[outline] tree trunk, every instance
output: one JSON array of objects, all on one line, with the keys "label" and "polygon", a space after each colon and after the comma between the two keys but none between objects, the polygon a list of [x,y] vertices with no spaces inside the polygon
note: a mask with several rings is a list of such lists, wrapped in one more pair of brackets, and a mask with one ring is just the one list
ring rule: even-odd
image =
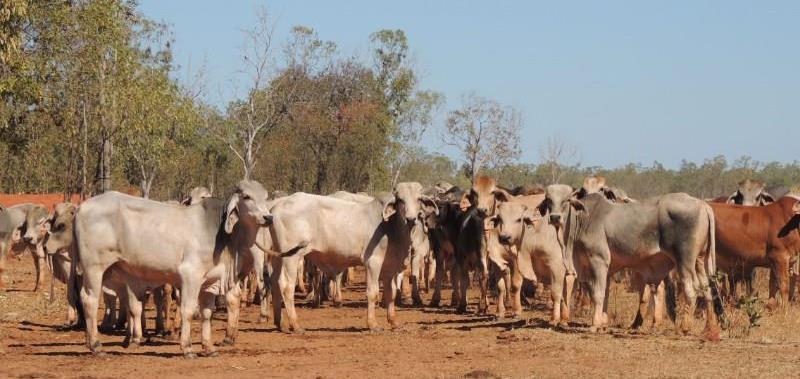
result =
[{"label": "tree trunk", "polygon": [[100,153],[98,165],[97,175],[96,179],[98,183],[98,193],[103,193],[111,190],[111,166],[112,158],[111,158],[113,150],[112,142],[108,136],[103,136],[100,145]]}]

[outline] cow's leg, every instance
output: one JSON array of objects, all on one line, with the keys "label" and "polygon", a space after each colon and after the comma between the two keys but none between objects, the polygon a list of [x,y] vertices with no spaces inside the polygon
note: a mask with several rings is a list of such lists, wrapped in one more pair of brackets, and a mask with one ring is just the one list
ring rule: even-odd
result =
[{"label": "cow's leg", "polygon": [[[100,326],[100,330],[104,332],[109,332],[117,329],[116,323],[118,322],[117,311],[117,298],[116,294],[113,295],[109,293],[104,292],[102,293],[104,308],[104,315]],[[124,320],[123,323],[124,326]]]},{"label": "cow's leg", "polygon": [[[478,274],[480,293],[480,297],[478,307],[478,314],[483,315],[487,313],[488,309],[488,286],[489,274],[488,257],[485,251],[483,251],[480,260],[480,265],[476,271],[476,274]],[[466,289],[463,297],[466,302]]]},{"label": "cow's leg", "polygon": [[313,296],[312,299],[312,307],[317,308],[321,306],[323,299],[323,272],[315,265],[307,265],[307,269],[311,274],[311,284]]},{"label": "cow's leg", "polygon": [[[365,265],[366,267],[366,285],[367,307],[367,326],[372,331],[380,331],[381,329],[378,325],[375,315],[375,305],[379,300],[379,280],[382,264],[384,262],[379,262],[373,255],[373,259],[367,261]],[[394,285],[390,284],[384,291],[395,291]],[[389,274],[388,282],[393,282],[393,277]]]},{"label": "cow's leg", "polygon": [[[200,314],[202,319],[201,328],[201,344],[203,349],[200,355],[206,357],[210,357],[217,356],[218,354],[215,347],[212,342],[212,333],[211,324],[215,302],[216,295],[212,292],[206,291],[200,291],[199,298]],[[238,309],[239,302],[232,303],[228,292],[226,295],[229,317],[232,310],[231,305],[237,305],[235,309],[238,314],[239,307]],[[233,338],[230,343],[235,340],[236,330],[234,330]],[[236,294],[238,300],[240,294]],[[224,340],[228,340],[227,334]],[[238,285],[233,286],[238,288]]]},{"label": "cow's leg", "polygon": [[576,273],[574,272],[566,272],[564,280],[565,286],[564,285],[563,302],[561,316],[564,323],[568,322],[571,317],[571,308],[572,298],[574,287],[575,282],[577,277]]},{"label": "cow's leg", "polygon": [[259,254],[255,254],[256,258],[254,264],[255,281],[257,286],[256,296],[258,296],[258,301],[260,310],[258,323],[262,323],[268,321],[268,293],[265,278],[265,264],[264,260],[266,259],[265,254],[259,250]]},{"label": "cow's leg", "polygon": [[83,272],[83,285],[81,289],[81,300],[84,310],[84,316],[86,320],[86,328],[87,346],[94,355],[101,354],[101,343],[98,338],[97,319],[97,313],[99,305],[99,298],[102,291],[102,279],[105,268],[94,266],[90,266]]},{"label": "cow's leg", "polygon": [[136,292],[131,288],[127,286],[124,296],[120,296],[120,303],[124,302],[128,304],[127,308],[128,322],[128,334],[124,343],[123,346],[127,348],[137,348],[141,344],[143,335],[142,315],[143,311],[143,304],[142,297],[138,296]]},{"label": "cow's leg", "polygon": [[260,283],[261,287],[260,292],[261,297],[260,308],[259,323],[263,323],[268,321],[269,317],[269,311],[271,294],[270,281],[271,271],[271,266],[270,262],[265,262],[261,270],[261,279]]},{"label": "cow's leg", "polygon": [[694,262],[677,262],[677,269],[681,283],[683,283],[684,305],[683,304],[684,310],[680,326],[681,331],[685,334],[690,331],[696,303],[696,288],[695,283],[697,280],[695,279],[696,275],[694,264]]},{"label": "cow's leg", "polygon": [[519,269],[518,265],[514,265],[514,269],[511,276],[511,285],[510,287],[512,303],[512,318],[516,318],[521,316],[523,311],[521,299],[522,286],[524,279],[522,274]]},{"label": "cow's leg", "polygon": [[[387,321],[392,329],[398,328],[400,326],[396,318],[396,310],[397,306],[395,301],[395,297],[398,292],[397,284],[398,282],[402,283],[402,272],[395,277],[387,276],[383,283],[384,287],[383,296],[383,301],[386,305],[387,311]],[[401,281],[397,281],[398,277]]]},{"label": "cow's leg", "polygon": [[[282,266],[278,276],[278,283],[286,310],[289,323],[289,329],[281,328],[280,324],[276,324],[285,332],[303,333],[304,331],[300,326],[298,322],[294,301],[295,286],[297,282],[298,264],[304,258],[295,256],[287,257],[282,258]],[[274,314],[277,323],[281,322],[278,316],[280,309],[278,307],[278,313]]]},{"label": "cow's leg", "polygon": [[453,296],[457,298],[454,299],[456,306],[456,313],[466,313],[467,309],[467,298],[466,294],[469,283],[469,271],[466,263],[459,264],[455,264],[453,276]]},{"label": "cow's leg", "polygon": [[[668,277],[663,280],[657,285],[653,294],[653,329],[657,328],[661,326],[664,320],[664,316],[667,312],[666,307],[666,280],[672,280]],[[708,306],[713,306],[710,302]]]},{"label": "cow's leg", "polygon": [[698,286],[696,289],[699,295],[704,299],[706,315],[706,323],[704,331],[704,337],[711,341],[720,341],[720,330],[718,320],[715,311],[715,304],[708,274],[705,265],[705,258],[701,256],[696,261],[696,282]]},{"label": "cow's leg", "polygon": [[789,286],[789,260],[788,258],[789,254],[780,254],[774,259],[773,266],[773,270],[772,275],[776,276],[776,283],[778,291],[780,295],[780,301],[777,303],[784,308],[788,304]]},{"label": "cow's leg", "polygon": [[34,264],[36,273],[36,279],[34,288],[33,292],[37,292],[45,280],[45,272],[44,267],[46,267],[44,251],[42,245],[37,245],[33,246],[28,246],[28,250],[30,251]]},{"label": "cow's leg", "polygon": [[[68,276],[66,282],[66,296],[68,304],[67,305],[67,318],[66,325],[69,326],[74,325],[78,323],[78,317],[77,308],[78,302],[76,288],[76,284],[72,277]],[[67,272],[71,272],[68,269]]]},{"label": "cow's leg", "polygon": [[551,269],[550,286],[551,298],[553,302],[552,315],[550,322],[550,326],[555,326],[562,322],[562,307],[564,288],[565,269],[559,260],[558,264],[552,265]]},{"label": "cow's leg", "polygon": [[644,317],[646,314],[649,307],[650,295],[650,288],[646,283],[637,281],[634,278],[632,285],[637,288],[638,292],[639,301],[637,313],[633,322],[631,326],[632,329],[639,329],[644,323]]},{"label": "cow's leg", "polygon": [[422,306],[422,299],[420,293],[421,290],[420,285],[420,280],[425,281],[424,276],[420,275],[410,276],[412,301],[412,305],[417,306]]},{"label": "cow's leg", "polygon": [[153,290],[153,298],[155,306],[156,314],[156,320],[155,333],[158,335],[166,335],[166,319],[167,311],[165,308],[166,300],[165,296],[166,292],[165,288],[166,284],[158,287]]},{"label": "cow's leg", "polygon": [[506,310],[505,308],[506,294],[506,276],[504,272],[497,276],[496,281],[496,285],[498,289],[498,295],[496,309],[496,317],[499,319],[504,319]]},{"label": "cow's leg", "polygon": [[284,330],[281,325],[282,319],[282,308],[284,302],[282,292],[283,291],[280,287],[279,280],[282,275],[283,258],[273,258],[270,263],[272,270],[269,277],[270,283],[269,287],[272,296],[273,320],[273,325],[279,330]]},{"label": "cow's leg", "polygon": [[190,273],[183,278],[181,288],[181,314],[182,318],[180,342],[181,349],[185,358],[194,358],[197,356],[193,351],[191,341],[191,320],[198,308],[198,299],[201,287],[201,281],[188,276]]},{"label": "cow's leg", "polygon": [[427,260],[425,268],[426,268],[425,277],[425,293],[429,293],[431,289],[431,285],[435,280],[438,265],[436,259],[431,255]]},{"label": "cow's leg", "polygon": [[295,275],[297,279],[297,286],[299,290],[302,295],[306,296],[308,295],[308,291],[306,287],[305,278],[305,272],[306,274],[305,265],[305,258],[303,258],[298,261]]},{"label": "cow's leg", "polygon": [[591,300],[593,308],[593,317],[592,324],[590,328],[590,332],[597,332],[603,330],[607,320],[605,314],[607,285],[608,285],[608,266],[606,262],[600,259],[595,259],[591,262],[592,276],[590,279],[589,284],[591,291]]},{"label": "cow's leg", "polygon": [[333,299],[332,299],[334,307],[341,307],[342,303],[342,283],[344,274],[346,271],[347,270],[337,273],[332,281],[333,287]]},{"label": "cow's leg", "polygon": [[[227,321],[226,334],[222,342],[225,345],[233,345],[237,337],[238,327],[238,322],[240,313],[241,297],[242,290],[240,286],[240,282],[236,281],[225,294],[227,309]],[[205,296],[205,291],[200,296]],[[204,305],[201,301],[201,309]]]},{"label": "cow's leg", "polygon": [[435,254],[434,257],[435,266],[434,281],[434,285],[432,297],[429,306],[438,308],[440,306],[441,298],[441,290],[443,278],[445,274],[445,265],[441,256],[441,254]]}]

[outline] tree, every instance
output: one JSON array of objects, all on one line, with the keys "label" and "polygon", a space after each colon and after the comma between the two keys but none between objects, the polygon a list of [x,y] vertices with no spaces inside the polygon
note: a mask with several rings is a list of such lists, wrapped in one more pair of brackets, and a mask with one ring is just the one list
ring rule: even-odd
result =
[{"label": "tree", "polygon": [[541,164],[545,166],[549,173],[548,184],[553,184],[560,183],[563,177],[566,168],[570,166],[576,158],[578,151],[577,147],[569,145],[564,139],[557,135],[551,135],[548,139],[545,145],[540,150],[540,154]]},{"label": "tree", "polygon": [[522,124],[521,114],[511,107],[504,107],[495,101],[480,97],[474,94],[468,94],[463,97],[461,108],[450,112],[445,123],[444,143],[460,149],[464,159],[465,175],[473,182],[481,169],[492,166],[497,167],[508,164],[517,159],[520,153],[519,140],[519,135]]},{"label": "tree", "polygon": [[231,102],[227,111],[227,122],[211,126],[216,135],[224,141],[242,164],[244,179],[250,179],[257,162],[257,156],[261,150],[265,136],[271,133],[278,127],[285,116],[293,97],[296,81],[292,75],[276,76],[277,71],[275,65],[273,39],[274,25],[270,20],[264,8],[257,10],[257,22],[255,26],[244,31],[244,42],[242,60],[244,71],[249,78],[246,99]]}]

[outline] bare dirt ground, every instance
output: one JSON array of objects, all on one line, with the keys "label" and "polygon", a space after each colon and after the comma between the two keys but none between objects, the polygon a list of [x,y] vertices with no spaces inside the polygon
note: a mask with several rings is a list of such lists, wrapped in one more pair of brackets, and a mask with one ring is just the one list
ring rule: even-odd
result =
[{"label": "bare dirt ground", "polygon": [[[474,378],[521,377],[800,377],[800,308],[795,306],[763,316],[758,327],[750,328],[743,311],[730,309],[731,327],[724,331],[720,343],[703,342],[699,337],[702,322],[698,321],[694,335],[681,336],[672,323],[658,330],[632,332],[625,328],[633,320],[635,297],[618,284],[612,288],[610,317],[614,326],[609,333],[591,334],[587,331],[588,316],[580,314],[568,328],[554,330],[546,325],[547,310],[541,301],[520,320],[500,320],[474,315],[456,315],[451,308],[400,308],[399,319],[405,324],[401,330],[374,334],[365,331],[365,306],[363,285],[356,283],[345,291],[344,307],[313,309],[301,305],[298,316],[307,331],[303,336],[279,333],[269,324],[257,324],[258,312],[254,305],[243,310],[239,339],[234,347],[220,347],[220,357],[184,360],[177,343],[153,336],[149,343],[135,350],[123,349],[121,334],[102,336],[108,356],[92,357],[85,346],[83,332],[58,330],[64,319],[64,286],[56,286],[55,303],[50,303],[46,292],[33,293],[33,268],[28,259],[10,259],[7,282],[10,290],[0,293],[0,362],[0,378],[52,378],[69,377],[92,378],[132,377],[287,377],[310,378],[353,377]],[[224,336],[224,313],[219,312],[213,323],[215,342]],[[194,342],[199,350],[199,331],[195,321],[193,331]],[[148,308],[149,328],[153,326],[151,304]],[[765,288],[765,275],[760,273],[760,288]],[[472,310],[476,300],[472,292]]]}]

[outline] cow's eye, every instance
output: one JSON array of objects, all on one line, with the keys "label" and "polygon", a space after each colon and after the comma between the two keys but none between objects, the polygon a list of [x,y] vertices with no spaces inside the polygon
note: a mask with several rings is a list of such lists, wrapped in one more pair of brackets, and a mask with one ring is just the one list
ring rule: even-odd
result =
[{"label": "cow's eye", "polygon": [[64,223],[59,223],[54,226],[53,231],[56,232],[62,231],[64,229],[65,225]]},{"label": "cow's eye", "polygon": [[247,194],[243,194],[242,197],[243,200],[250,200],[251,198],[251,196]]},{"label": "cow's eye", "polygon": [[520,219],[517,219],[517,223],[518,223],[522,222],[522,218],[518,218]]}]

